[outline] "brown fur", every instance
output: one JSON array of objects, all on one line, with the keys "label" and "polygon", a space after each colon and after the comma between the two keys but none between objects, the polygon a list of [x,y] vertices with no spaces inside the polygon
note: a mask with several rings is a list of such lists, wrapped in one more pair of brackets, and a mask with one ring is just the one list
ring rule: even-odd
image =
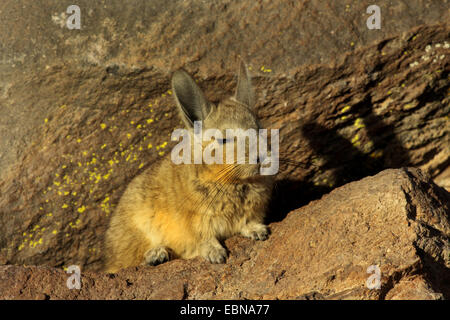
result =
[{"label": "brown fur", "polygon": [[[111,218],[110,225],[105,238],[105,260],[104,271],[115,272],[122,268],[146,264],[150,265],[160,263],[171,258],[190,258],[201,256],[214,263],[225,262],[226,252],[220,241],[237,234],[263,241],[267,236],[267,228],[263,222],[272,187],[272,177],[259,175],[259,164],[183,164],[177,165],[172,162],[169,154],[158,166],[150,168],[133,180],[124,193],[116,210]],[[194,81],[183,71],[175,72],[172,82],[174,96],[182,118],[186,124],[187,128],[192,129],[192,121],[203,120],[203,129],[216,128],[223,130],[227,128],[259,129],[258,122],[253,112],[253,93],[245,64],[241,64],[236,96],[215,106],[206,100]]]}]

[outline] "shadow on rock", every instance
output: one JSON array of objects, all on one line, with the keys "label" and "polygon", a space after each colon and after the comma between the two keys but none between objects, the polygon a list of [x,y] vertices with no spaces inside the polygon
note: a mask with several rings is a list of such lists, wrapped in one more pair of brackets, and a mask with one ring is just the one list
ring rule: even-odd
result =
[{"label": "shadow on rock", "polygon": [[352,113],[356,119],[362,119],[356,134],[372,145],[369,152],[362,152],[359,141],[350,141],[338,132],[338,127],[328,128],[315,122],[304,123],[301,127],[302,133],[315,153],[317,158],[323,159],[318,172],[327,177],[328,185],[308,183],[292,179],[281,179],[276,183],[268,216],[268,223],[280,221],[291,211],[305,205],[311,201],[319,198],[333,189],[353,181],[359,180],[365,177],[374,175],[385,169],[392,168],[398,168],[410,165],[410,158],[407,151],[395,135],[394,125],[387,125],[382,118],[374,114],[371,102],[367,98],[359,103],[352,106]]}]

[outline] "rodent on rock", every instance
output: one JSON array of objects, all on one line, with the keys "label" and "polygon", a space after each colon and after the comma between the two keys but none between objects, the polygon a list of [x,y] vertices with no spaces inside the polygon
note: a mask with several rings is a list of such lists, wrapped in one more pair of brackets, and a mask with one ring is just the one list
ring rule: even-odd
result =
[{"label": "rodent on rock", "polygon": [[[113,273],[123,268],[141,265],[155,265],[174,258],[188,259],[199,256],[203,257],[213,263],[224,263],[228,253],[220,242],[234,235],[240,235],[257,240],[265,240],[268,236],[268,228],[263,222],[272,191],[273,176],[260,174],[259,169],[261,164],[240,163],[208,164],[174,164],[169,153],[159,164],[149,168],[133,179],[126,189],[111,219],[104,240],[104,271]],[[176,71],[172,77],[172,89],[178,111],[186,127],[193,136],[194,121],[201,121],[203,129],[216,128],[223,132],[227,129],[261,129],[254,110],[254,95],[247,67],[241,61],[235,96],[216,104],[208,101],[202,91],[191,77],[183,70]],[[226,154],[226,140],[222,144]]]}]

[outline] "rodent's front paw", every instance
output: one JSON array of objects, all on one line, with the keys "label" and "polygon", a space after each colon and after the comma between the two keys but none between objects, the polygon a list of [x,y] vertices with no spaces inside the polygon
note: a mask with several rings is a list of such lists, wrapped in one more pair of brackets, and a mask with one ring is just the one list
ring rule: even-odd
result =
[{"label": "rodent's front paw", "polygon": [[204,250],[204,254],[203,255],[209,262],[217,264],[225,262],[227,254],[226,250],[221,246],[211,246]]},{"label": "rodent's front paw", "polygon": [[157,265],[169,260],[170,256],[168,250],[164,247],[158,247],[149,250],[145,253],[144,258],[144,263],[142,264],[149,265]]},{"label": "rodent's front paw", "polygon": [[264,225],[259,223],[254,223],[256,224],[251,224],[246,226],[241,232],[242,235],[246,237],[250,238],[254,240],[265,240],[268,238],[269,232],[267,226]]}]

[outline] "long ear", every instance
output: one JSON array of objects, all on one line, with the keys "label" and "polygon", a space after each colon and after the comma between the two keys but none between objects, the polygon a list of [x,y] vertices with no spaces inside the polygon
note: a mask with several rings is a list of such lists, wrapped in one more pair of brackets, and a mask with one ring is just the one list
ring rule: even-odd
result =
[{"label": "long ear", "polygon": [[240,63],[238,80],[236,92],[235,97],[236,100],[246,105],[250,108],[253,108],[254,104],[254,96],[253,89],[251,83],[251,79],[246,65],[241,59]]},{"label": "long ear", "polygon": [[194,121],[203,121],[211,111],[211,105],[206,99],[203,93],[192,78],[183,70],[177,70],[172,77],[172,88],[176,102],[183,120],[188,127],[192,129]]}]

